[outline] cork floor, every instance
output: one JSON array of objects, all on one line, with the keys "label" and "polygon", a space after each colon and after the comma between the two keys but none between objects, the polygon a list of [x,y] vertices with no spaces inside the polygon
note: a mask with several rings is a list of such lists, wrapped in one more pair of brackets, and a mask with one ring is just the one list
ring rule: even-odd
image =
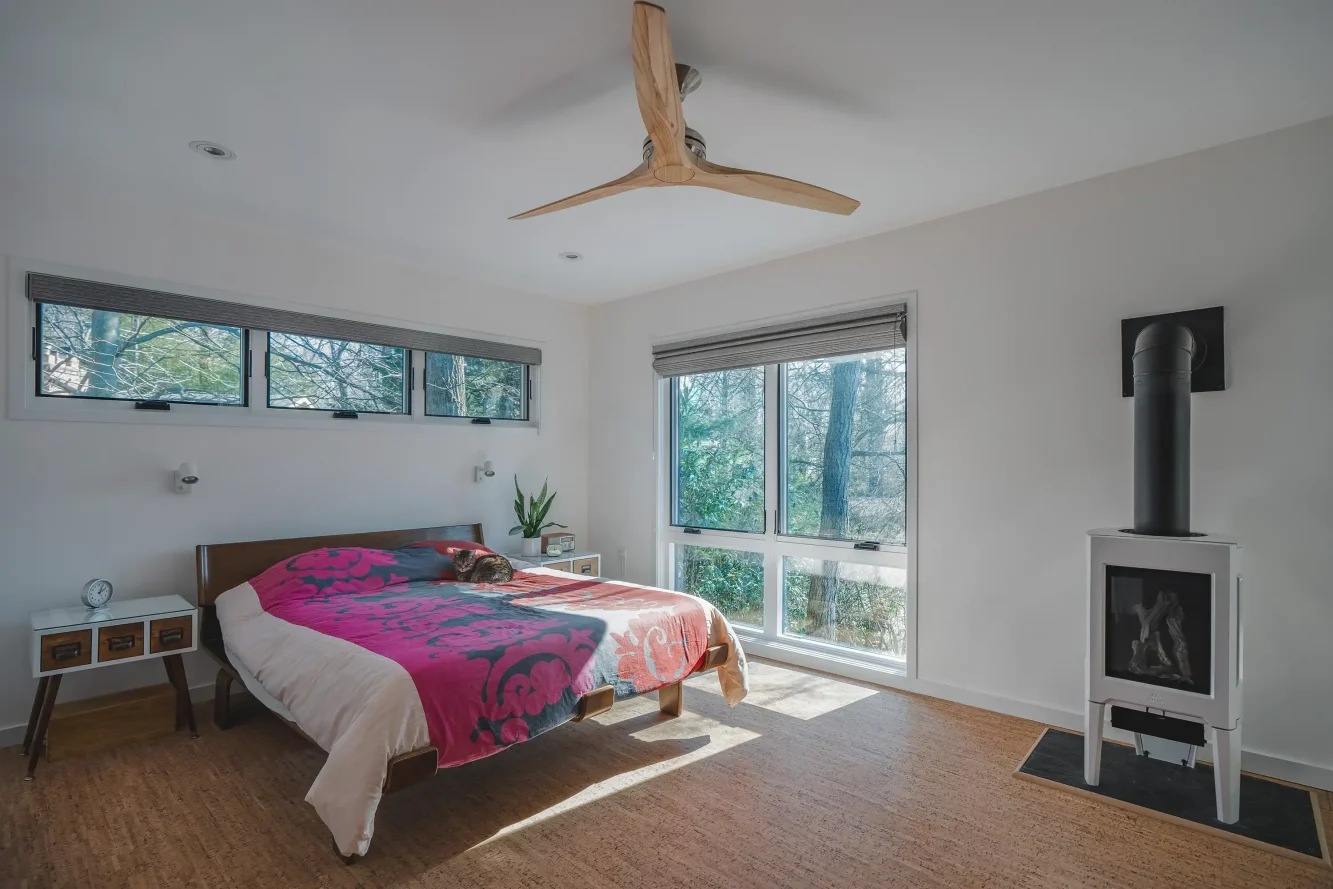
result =
[{"label": "cork floor", "polygon": [[302,799],[324,757],[257,707],[225,734],[201,724],[202,736],[192,743],[183,733],[74,760],[43,764],[36,781],[24,784],[17,747],[0,751],[0,885],[8,889],[83,887],[361,887],[404,889],[456,887],[921,887],[927,889],[1026,887],[1333,887],[1333,872],[1017,779],[1012,771],[1042,730],[1033,722],[756,662],[750,699],[728,710],[711,675],[690,681],[684,717],[660,718],[653,700],[630,701],[595,721],[567,726],[484,761],[453,769],[382,802],[370,854],[354,867],[341,864],[320,821]]}]

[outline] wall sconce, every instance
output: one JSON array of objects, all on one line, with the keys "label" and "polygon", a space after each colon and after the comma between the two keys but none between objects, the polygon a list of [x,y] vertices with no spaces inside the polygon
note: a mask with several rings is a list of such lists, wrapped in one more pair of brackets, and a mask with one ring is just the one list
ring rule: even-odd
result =
[{"label": "wall sconce", "polygon": [[480,483],[489,478],[494,477],[495,474],[492,461],[487,460],[483,465],[479,465],[475,467],[475,482]]},{"label": "wall sconce", "polygon": [[198,483],[199,477],[197,466],[193,463],[188,462],[180,464],[174,475],[174,489],[176,493],[188,494],[194,485]]}]

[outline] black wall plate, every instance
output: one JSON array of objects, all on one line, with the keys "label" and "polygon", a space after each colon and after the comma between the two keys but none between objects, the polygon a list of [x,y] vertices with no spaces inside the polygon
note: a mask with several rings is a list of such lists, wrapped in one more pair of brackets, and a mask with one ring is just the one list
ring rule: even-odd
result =
[{"label": "black wall plate", "polygon": [[1130,398],[1133,394],[1133,376],[1132,363],[1134,342],[1140,332],[1148,325],[1159,320],[1175,321],[1189,328],[1195,339],[1199,351],[1195,354],[1191,384],[1191,392],[1222,391],[1226,388],[1225,369],[1224,310],[1222,306],[1210,308],[1140,317],[1122,320],[1122,395]]}]

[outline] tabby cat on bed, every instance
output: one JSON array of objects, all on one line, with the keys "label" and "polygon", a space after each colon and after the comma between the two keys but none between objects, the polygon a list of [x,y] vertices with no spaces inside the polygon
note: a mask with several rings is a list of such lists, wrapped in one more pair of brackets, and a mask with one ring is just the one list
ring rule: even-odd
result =
[{"label": "tabby cat on bed", "polygon": [[475,550],[459,550],[454,555],[454,571],[456,580],[477,583],[504,583],[513,579],[514,573],[512,565],[504,556],[496,554],[483,554],[479,556]]}]

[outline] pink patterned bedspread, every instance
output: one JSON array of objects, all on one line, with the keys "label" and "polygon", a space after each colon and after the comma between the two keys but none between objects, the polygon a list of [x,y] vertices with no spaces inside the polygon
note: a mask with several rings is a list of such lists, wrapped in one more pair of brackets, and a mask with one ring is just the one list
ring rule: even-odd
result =
[{"label": "pink patterned bedspread", "polygon": [[512,582],[494,585],[411,580],[412,567],[398,565],[402,552],[349,548],[311,552],[275,566],[251,582],[264,610],[274,617],[354,644],[396,662],[410,675],[422,703],[432,745],[438,749],[441,767],[465,763],[541,734],[573,718],[580,696],[603,685],[615,686],[617,700],[651,691],[684,678],[698,667],[710,643],[710,625],[720,617],[707,602],[686,594],[558,573],[519,571]]}]

